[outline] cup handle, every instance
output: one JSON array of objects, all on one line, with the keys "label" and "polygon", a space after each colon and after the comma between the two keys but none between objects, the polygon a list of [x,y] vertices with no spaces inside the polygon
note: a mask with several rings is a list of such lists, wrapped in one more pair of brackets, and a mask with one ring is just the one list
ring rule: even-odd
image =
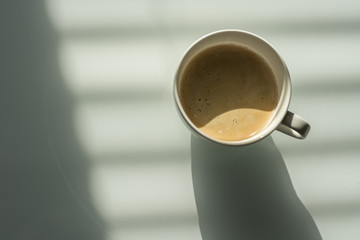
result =
[{"label": "cup handle", "polygon": [[308,134],[310,130],[310,125],[303,119],[299,116],[289,111],[288,110],[284,118],[280,124],[276,129],[277,130],[290,136],[300,139],[305,139]]}]

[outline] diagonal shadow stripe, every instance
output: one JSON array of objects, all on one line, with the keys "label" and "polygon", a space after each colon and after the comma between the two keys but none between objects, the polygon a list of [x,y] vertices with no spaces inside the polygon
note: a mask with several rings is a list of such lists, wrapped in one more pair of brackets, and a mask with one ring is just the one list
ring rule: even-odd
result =
[{"label": "diagonal shadow stripe", "polygon": [[[170,149],[147,151],[142,151],[140,148],[139,151],[118,151],[98,153],[91,156],[91,163],[95,165],[98,164],[123,165],[135,165],[158,164],[173,164],[186,162],[191,160],[190,152],[189,149]],[[360,155],[360,147],[359,149],[360,136],[359,139],[347,139],[339,141],[328,140],[324,140],[318,143],[300,144],[302,145],[294,144],[277,144],[283,156],[297,155],[300,156],[309,156],[324,155],[324,153],[332,155],[345,153],[355,153]]]},{"label": "diagonal shadow stripe", "polygon": [[[109,224],[112,228],[127,229],[131,229],[136,230],[136,229],[159,228],[164,228],[174,226],[181,226],[198,225],[198,218],[196,214],[178,213],[168,213],[170,214],[165,214],[142,216],[132,216],[122,217],[120,216],[113,219],[109,220]],[[347,201],[349,202],[328,203],[324,203],[316,205],[307,206],[312,215],[316,217],[322,217],[326,218],[337,217],[341,217],[360,216],[360,201]]]},{"label": "diagonal shadow stripe", "polygon": [[141,151],[141,150],[134,152],[126,151],[119,152],[103,153],[97,154],[91,157],[92,161],[92,164],[99,164],[122,165],[143,165],[152,164],[150,165],[157,164],[172,164],[181,163],[185,162],[190,161],[190,150],[182,149],[165,149],[161,151]]},{"label": "diagonal shadow stripe", "polygon": [[[322,142],[303,144],[300,145],[296,144],[277,144],[280,150],[284,156],[294,155],[303,156],[324,156],[324,154],[331,155],[335,154],[350,153],[356,153],[360,156],[360,150],[359,146],[360,140],[360,135],[358,138],[350,139],[337,140],[329,139],[322,139]],[[327,159],[322,157],[321,159]]]},{"label": "diagonal shadow stripe", "polygon": [[339,217],[358,216],[360,219],[360,199],[356,200],[358,201],[354,200],[352,201],[350,200],[346,202],[330,203],[325,203],[311,206],[308,206],[309,211],[313,214],[320,217]]},{"label": "diagonal shadow stripe", "polygon": [[[207,29],[211,28],[215,24],[207,23],[206,24],[200,23],[190,25],[185,23],[176,23],[172,26],[165,27],[162,25],[155,25],[145,26],[141,25],[133,26],[120,26],[116,25],[110,26],[94,26],[72,27],[65,29],[60,32],[60,37],[64,38],[81,39],[85,39],[89,40],[93,39],[112,38],[129,38],[149,36],[159,36],[168,35],[172,30],[170,29],[176,29],[176,34],[189,34],[202,32]],[[261,21],[237,24],[235,21],[230,22],[216,23],[218,25],[230,25],[242,29],[255,29],[260,32],[268,32],[276,34],[290,34],[294,35],[336,33],[360,33],[360,19],[356,18],[351,19],[317,20],[318,21],[309,20],[299,21],[265,22]]]},{"label": "diagonal shadow stripe", "polygon": [[127,217],[120,217],[110,220],[109,225],[114,228],[127,229],[135,229],[158,228],[164,228],[172,226],[189,226],[198,224],[198,219],[196,214],[193,215],[184,213],[179,213],[177,214],[164,214],[144,216],[134,217],[129,216]]}]

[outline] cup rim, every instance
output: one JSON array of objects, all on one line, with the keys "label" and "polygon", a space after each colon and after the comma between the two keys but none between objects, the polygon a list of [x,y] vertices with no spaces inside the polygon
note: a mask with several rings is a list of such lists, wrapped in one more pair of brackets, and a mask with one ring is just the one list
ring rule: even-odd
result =
[{"label": "cup rim", "polygon": [[[234,29],[223,29],[225,30],[220,30],[209,33],[201,37],[192,43],[187,49],[183,55],[175,73],[174,86],[173,88],[175,101],[178,112],[185,124],[190,130],[203,138],[212,142],[218,143],[224,145],[234,146],[247,145],[254,143],[263,139],[269,135],[276,130],[277,126],[281,124],[281,122],[286,114],[290,103],[291,95],[291,84],[290,75],[286,65],[284,61],[280,55],[272,45],[268,41],[261,37],[253,33],[247,31]],[[184,110],[180,100],[178,90],[179,77],[181,67],[184,63],[186,57],[194,47],[198,45],[199,43],[212,36],[225,33],[244,34],[249,36],[260,40],[266,44],[276,55],[281,63],[284,71],[284,79],[281,91],[279,94],[278,104],[277,105],[275,115],[272,119],[266,126],[266,127],[254,135],[244,139],[233,141],[221,140],[210,136],[204,133],[194,125],[194,124],[187,115]]]}]

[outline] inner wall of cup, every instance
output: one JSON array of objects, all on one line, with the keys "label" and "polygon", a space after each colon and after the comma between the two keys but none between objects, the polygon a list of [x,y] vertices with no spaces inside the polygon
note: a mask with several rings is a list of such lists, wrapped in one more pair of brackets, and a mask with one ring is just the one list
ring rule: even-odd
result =
[{"label": "inner wall of cup", "polygon": [[[286,113],[290,97],[290,81],[288,71],[284,62],[271,45],[262,39],[249,33],[238,31],[224,31],[211,34],[203,37],[193,44],[188,50],[183,58],[182,62],[181,62],[176,75],[177,85],[177,92],[179,90],[181,75],[188,62],[200,52],[207,48],[221,44],[233,44],[245,47],[255,52],[264,58],[273,71],[277,82],[278,92],[278,103],[272,119],[264,129],[254,136],[250,137],[249,139],[241,140],[241,142],[252,142],[256,140],[256,138],[261,138],[271,133],[280,123]],[[189,119],[185,119],[191,126],[193,128],[199,132]],[[186,116],[185,112],[182,109],[182,114]],[[222,142],[222,141],[215,140],[215,141]]]}]

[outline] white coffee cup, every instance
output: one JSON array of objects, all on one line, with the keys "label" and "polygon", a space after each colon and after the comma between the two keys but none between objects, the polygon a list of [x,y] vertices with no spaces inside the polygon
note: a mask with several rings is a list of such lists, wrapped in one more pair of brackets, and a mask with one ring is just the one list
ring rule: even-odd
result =
[{"label": "white coffee cup", "polygon": [[[288,110],[291,96],[291,82],[289,73],[286,64],[271,44],[257,35],[245,31],[229,29],[213,32],[202,37],[193,43],[185,53],[176,72],[174,84],[174,96],[177,109],[185,123],[194,134],[214,142],[227,145],[247,145],[258,141],[264,138],[270,134],[275,130],[282,132],[296,138],[303,139],[306,137],[310,129],[310,125],[302,118]],[[188,62],[195,56],[207,48],[220,44],[234,44],[245,47],[259,55],[265,60],[272,70],[274,74],[278,89],[278,101],[273,116],[265,128],[248,138],[236,141],[228,141],[217,139],[202,132],[194,124],[187,115],[181,103],[179,96],[179,87],[181,83],[181,77]]]}]

